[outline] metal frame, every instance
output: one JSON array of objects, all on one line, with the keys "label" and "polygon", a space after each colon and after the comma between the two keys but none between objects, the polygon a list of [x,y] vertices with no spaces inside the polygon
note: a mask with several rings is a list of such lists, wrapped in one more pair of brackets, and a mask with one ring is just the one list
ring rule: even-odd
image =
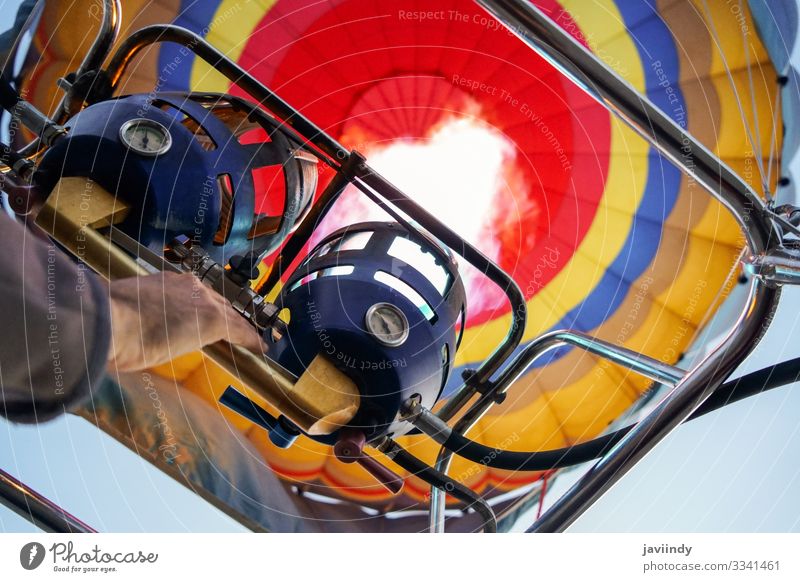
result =
[{"label": "metal frame", "polygon": [[[526,320],[526,303],[516,283],[495,264],[359,159],[348,165],[355,153],[348,153],[344,147],[199,36],[187,30],[169,24],[144,28],[127,39],[111,60],[107,73],[116,88],[128,64],[142,48],[157,42],[175,42],[186,46],[246,91],[281,120],[334,169],[340,171],[349,165],[347,178],[376,203],[410,228],[414,228],[400,213],[409,216],[486,275],[507,293],[515,317],[506,339],[484,363],[467,378],[463,386],[439,413],[441,420],[452,420],[478,392],[482,395],[453,428],[465,432],[490,408],[518,370],[528,364],[519,359],[503,373],[504,383],[490,381],[490,377],[500,369],[520,343]],[[753,254],[761,254],[780,242],[780,234],[759,197],[721,161],[535,8],[522,1],[488,2],[480,2],[501,21],[543,54],[568,76],[636,130],[643,137],[723,203],[742,226]],[[608,474],[619,476],[633,465],[633,453],[644,454],[678,424],[722,382],[754,346],[777,301],[778,292],[753,279],[751,290],[752,310],[737,324],[739,329],[704,362],[684,378],[662,404],[667,409],[656,413],[658,420],[652,428],[646,418],[598,467],[611,466],[585,485],[588,493],[567,495],[564,502],[586,505],[581,509],[568,509],[562,523],[544,524],[555,515],[551,510],[540,519],[542,529],[562,530],[615,481]],[[602,345],[584,339],[576,344],[619,362],[644,361],[641,356],[609,344]],[[442,530],[445,492],[433,487],[431,507],[432,531]],[[451,455],[442,450],[435,469],[446,473]],[[536,348],[525,353],[536,358]]]},{"label": "metal frame", "polygon": [[[477,422],[494,404],[502,402],[504,393],[527,369],[535,360],[551,350],[564,346],[573,346],[622,366],[660,383],[675,387],[684,375],[684,371],[654,359],[577,331],[559,330],[542,335],[531,341],[506,367],[493,383],[491,390],[483,394],[454,426],[453,431],[464,434],[470,430]],[[444,518],[446,506],[446,495],[438,489],[431,490],[430,531],[436,533],[444,532]],[[454,452],[442,447],[435,465],[437,469],[445,474],[449,468]],[[441,411],[437,416],[444,421],[449,420]]]},{"label": "metal frame", "polygon": [[[562,531],[676,426],[683,422],[730,374],[757,344],[769,323],[779,298],[779,290],[753,277],[746,308],[725,340],[699,364],[687,372],[584,334],[562,330],[539,337],[508,363],[521,341],[526,321],[526,302],[517,284],[501,268],[368,166],[358,152],[348,152],[339,143],[199,36],[178,26],[160,25],[140,29],[124,41],[111,59],[106,70],[113,88],[117,88],[129,63],[143,48],[158,42],[175,42],[185,46],[255,98],[258,103],[273,113],[313,153],[337,171],[337,179],[324,198],[325,207],[310,214],[284,246],[287,266],[296,256],[298,249],[329,205],[349,182],[410,229],[419,230],[406,218],[412,215],[416,222],[481,271],[504,291],[510,302],[513,319],[506,338],[479,368],[466,374],[464,384],[437,415],[442,423],[453,419],[477,393],[481,395],[452,428],[465,433],[494,403],[499,402],[508,386],[541,354],[560,345],[573,345],[673,387],[658,406],[533,525],[529,531]],[[714,155],[526,0],[475,0],[482,7],[618,117],[724,205],[739,222],[752,255],[760,256],[780,247],[781,232],[776,224],[789,228],[779,216],[772,214],[752,189]],[[98,69],[113,44],[119,28],[120,0],[104,0],[104,20],[96,40],[78,72]],[[444,493],[434,487],[431,508],[431,531],[444,529]],[[444,449],[437,460],[436,470],[446,473],[451,457]],[[60,516],[69,515],[56,506],[41,503],[43,515]],[[0,487],[0,501],[14,505],[8,487]],[[58,123],[67,115],[65,95],[55,116]],[[25,153],[38,149],[36,142]],[[30,493],[24,499],[36,499]]]},{"label": "metal frame", "polygon": [[70,533],[93,533],[95,530],[47,498],[1,469],[0,470],[0,501],[7,507],[36,526],[46,532],[53,533],[63,532]]},{"label": "metal frame", "polygon": [[[126,39],[112,57],[106,70],[114,90],[118,87],[128,66],[140,51],[152,44],[162,42],[175,42],[188,48],[245,91],[280,120],[284,128],[294,132],[300,141],[337,172],[337,177],[323,194],[318,211],[312,210],[295,233],[282,247],[278,270],[288,267],[322,216],[348,184],[352,183],[377,205],[410,230],[425,236],[407,217],[413,215],[414,221],[467,261],[503,290],[509,301],[512,320],[507,336],[491,356],[484,361],[479,368],[466,375],[465,382],[441,413],[446,421],[458,413],[476,393],[488,393],[494,384],[490,379],[512,355],[521,342],[527,317],[527,307],[524,296],[515,281],[496,264],[434,216],[366,164],[360,153],[347,151],[343,146],[201,37],[186,29],[172,25],[154,25],[139,30]],[[268,293],[277,278],[271,274],[261,292]],[[432,485],[432,491],[444,499],[445,491]]]},{"label": "metal frame", "polygon": [[[727,208],[741,226],[752,254],[761,255],[781,245],[781,234],[776,225],[777,219],[749,186],[712,153],[621,78],[608,66],[584,48],[533,5],[523,0],[475,0],[480,5],[518,37],[554,65],[570,79],[634,130],[687,175],[694,179]],[[779,299],[779,288],[768,286],[758,278],[752,278],[747,305],[729,334],[707,357],[687,373],[652,411],[610,452],[593,466],[584,476],[529,528],[528,532],[548,532],[563,531],[658,443],[689,416],[733,371],[758,343],[769,324]]]},{"label": "metal frame", "polygon": [[[527,316],[525,299],[519,287],[513,279],[491,260],[369,166],[358,152],[348,152],[343,146],[264,85],[201,37],[184,28],[172,25],[152,25],[139,30],[125,40],[112,57],[106,70],[113,89],[117,88],[129,64],[141,50],[154,43],[171,42],[183,45],[245,91],[280,120],[284,128],[294,132],[299,140],[338,173],[344,172],[344,177],[407,228],[424,236],[418,227],[405,217],[413,215],[414,221],[467,261],[503,290],[509,300],[513,319],[507,336],[497,349],[469,378],[454,399],[464,404],[476,393],[488,386],[490,377],[511,355],[521,341]],[[291,245],[291,237],[283,247]]]},{"label": "metal frame", "polygon": [[[0,503],[6,506],[46,532],[95,532],[92,528],[67,512],[59,506],[0,469]],[[99,30],[92,45],[79,66],[76,76],[91,70],[98,70],[102,65],[118,36],[121,24],[121,0],[103,0],[103,11]],[[38,137],[19,152],[30,158],[37,156],[42,140]],[[63,95],[59,103],[54,118],[63,121],[66,113],[68,95]]]},{"label": "metal frame", "polygon": [[[79,78],[84,74],[91,71],[99,71],[118,36],[121,26],[122,0],[103,0],[103,15],[98,33],[92,45],[75,73],[75,79]],[[63,123],[72,112],[68,111],[69,94],[65,94],[60,101],[53,118],[58,124]]]},{"label": "metal frame", "polygon": [[[102,0],[102,15],[98,32],[92,44],[75,72],[75,79],[90,71],[99,71],[118,37],[121,26],[122,0]],[[65,90],[52,117],[55,124],[59,125],[64,123],[70,116],[69,105],[69,90],[72,86],[64,79],[59,79],[58,83],[61,88]],[[36,158],[42,147],[43,136],[37,136],[34,140],[21,149],[19,153],[30,159]]]}]

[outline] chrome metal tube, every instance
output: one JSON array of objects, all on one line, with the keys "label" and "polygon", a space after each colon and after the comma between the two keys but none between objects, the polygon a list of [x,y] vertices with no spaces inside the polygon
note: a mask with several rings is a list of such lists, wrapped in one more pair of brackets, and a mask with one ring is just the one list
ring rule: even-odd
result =
[{"label": "chrome metal tube", "polygon": [[[118,36],[121,25],[121,0],[102,0],[102,14],[100,18],[100,28],[92,44],[76,72],[76,79],[88,71],[101,69],[104,62]],[[63,124],[74,112],[67,112],[68,95],[64,94],[61,98],[57,107],[51,119],[58,125]],[[19,153],[29,159],[36,157],[42,148],[50,144],[43,144],[42,136],[37,135],[36,139],[21,149]],[[94,3],[91,8],[96,9]]]},{"label": "chrome metal tube", "polygon": [[0,502],[7,507],[45,532],[54,533],[93,533],[95,530],[50,500],[29,487],[0,468]]},{"label": "chrome metal tube", "polygon": [[566,330],[558,330],[542,335],[531,341],[507,367],[499,377],[495,384],[499,388],[498,392],[502,393],[524,372],[531,363],[546,352],[558,347],[571,345],[626,368],[662,384],[674,386],[683,378],[685,371],[675,366],[670,365],[650,357],[581,332]]},{"label": "chrome metal tube", "polygon": [[479,495],[467,487],[430,467],[406,451],[390,438],[386,438],[376,447],[405,470],[430,484],[432,488],[445,491],[457,499],[466,504],[467,508],[472,508],[483,517],[483,533],[493,533],[497,531],[497,523],[495,514],[490,505]]},{"label": "chrome metal tube", "polygon": [[[574,346],[631,370],[660,383],[670,386],[675,386],[685,374],[683,370],[630,350],[580,332],[560,329],[538,337],[525,347],[503,371],[494,384],[494,390],[474,404],[452,429],[463,434],[470,430],[495,402],[495,397],[505,392],[526,370],[535,360],[553,349],[567,345]],[[430,531],[438,533],[444,531],[445,496],[439,490],[431,489],[431,506]],[[447,473],[454,453],[446,449],[441,449],[435,466],[438,471]]]},{"label": "chrome metal tube", "polygon": [[[615,73],[533,5],[523,0],[475,0],[509,29],[634,130],[687,175],[694,179],[730,211],[742,228],[752,255],[761,254],[780,243],[780,235],[764,204],[750,187],[717,157]],[[679,383],[652,412],[531,527],[529,531],[560,531],[565,529],[662,439],[689,416],[733,371],[757,344],[769,324],[779,298],[779,290],[767,287],[757,280],[752,280],[748,305],[726,339]]]},{"label": "chrome metal tube", "polygon": [[[491,356],[484,361],[469,382],[465,383],[440,414],[446,420],[455,415],[506,361],[520,343],[526,322],[526,304],[523,294],[514,280],[475,247],[462,239],[456,233],[366,164],[358,163],[352,169],[355,184],[376,203],[385,208],[388,204],[413,217],[420,225],[469,262],[501,288],[509,300],[512,319],[507,336]],[[149,45],[158,42],[174,42],[187,47],[272,112],[306,144],[311,146],[329,166],[340,169],[348,163],[352,154],[346,151],[342,145],[201,37],[186,29],[172,25],[153,25],[139,30],[125,40],[110,60],[107,71],[113,87],[117,87],[128,66],[139,52]]]},{"label": "chrome metal tube", "polygon": [[[122,11],[121,0],[102,0],[102,14],[100,20],[100,28],[94,41],[74,75],[76,79],[88,71],[99,71],[118,36],[121,25],[121,17]],[[61,125],[70,116],[77,112],[67,112],[67,105],[68,95],[63,95],[52,118]],[[91,9],[97,9],[94,4]]]},{"label": "chrome metal tube", "polygon": [[562,531],[570,525],[657,444],[696,410],[742,362],[759,341],[772,317],[779,298],[779,289],[766,287],[755,278],[751,285],[748,307],[724,341],[696,367],[611,451],[594,466],[542,516],[529,528],[528,532],[553,532]]},{"label": "chrome metal tube", "polygon": [[349,152],[340,144],[325,132],[208,42],[202,37],[187,29],[173,25],[151,25],[136,31],[123,41],[110,60],[106,70],[114,90],[118,88],[119,83],[127,68],[138,53],[148,46],[161,42],[173,42],[186,47],[252,96],[258,100],[259,104],[267,107],[288,127],[295,131],[305,145],[310,144],[318,151],[317,155],[332,167],[337,167],[349,156]]},{"label": "chrome metal tube", "polygon": [[695,180],[730,210],[741,226],[753,253],[757,255],[780,240],[779,234],[770,220],[765,220],[766,206],[747,183],[737,175],[715,155],[604,63],[580,44],[567,32],[527,0],[476,0],[477,3],[580,87],[623,121],[686,174]]}]

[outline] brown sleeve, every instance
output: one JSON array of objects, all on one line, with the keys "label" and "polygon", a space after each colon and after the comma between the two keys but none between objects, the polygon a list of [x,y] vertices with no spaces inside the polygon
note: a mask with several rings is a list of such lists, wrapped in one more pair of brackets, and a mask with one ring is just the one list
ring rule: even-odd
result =
[{"label": "brown sleeve", "polygon": [[87,399],[104,373],[110,341],[110,319],[107,288],[87,267],[78,264],[50,241],[41,239],[0,210],[0,345],[0,414],[11,420],[21,422],[41,422],[71,409]]}]

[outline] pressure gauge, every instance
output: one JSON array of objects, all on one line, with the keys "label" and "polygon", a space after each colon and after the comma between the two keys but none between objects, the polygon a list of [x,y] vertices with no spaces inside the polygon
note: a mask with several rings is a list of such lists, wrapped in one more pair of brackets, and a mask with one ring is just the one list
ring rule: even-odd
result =
[{"label": "pressure gauge", "polygon": [[156,121],[140,118],[130,120],[123,124],[120,130],[120,137],[125,145],[132,151],[144,156],[157,156],[168,151],[172,143],[172,139],[169,130],[161,124]]},{"label": "pressure gauge", "polygon": [[402,345],[408,337],[409,333],[409,323],[404,313],[397,307],[389,303],[378,303],[371,306],[367,311],[365,319],[366,327],[370,334],[379,342],[387,346],[394,347]]}]

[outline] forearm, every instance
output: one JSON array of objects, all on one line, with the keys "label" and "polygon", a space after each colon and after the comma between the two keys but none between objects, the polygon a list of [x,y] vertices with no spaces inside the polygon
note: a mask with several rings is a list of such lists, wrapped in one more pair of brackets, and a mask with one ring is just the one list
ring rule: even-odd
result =
[{"label": "forearm", "polygon": [[260,353],[267,350],[258,333],[246,320],[233,310],[223,297],[204,285],[191,274],[167,273],[119,280],[106,285],[86,267],[81,267],[52,243],[40,239],[0,212],[0,267],[4,274],[0,281],[0,329],[7,336],[0,339],[0,387],[2,400],[0,414],[18,422],[37,422],[53,417],[86,401],[107,368],[112,374],[142,369],[160,364],[223,339]]},{"label": "forearm", "polygon": [[104,372],[108,354],[110,338],[109,308],[106,287],[88,269],[80,267],[53,244],[40,239],[5,215],[0,217],[0,264],[3,274],[0,280],[0,328],[5,337],[0,342],[0,386],[2,390],[2,414],[12,420],[22,422],[35,422],[45,420],[71,409],[88,399],[92,389]]},{"label": "forearm", "polygon": [[109,369],[112,373],[132,371],[158,365],[223,339],[245,347],[258,354],[267,350],[255,329],[240,315],[234,311],[225,299],[190,273],[179,274],[166,272],[143,277],[123,279],[109,283],[112,338],[109,354]]}]

